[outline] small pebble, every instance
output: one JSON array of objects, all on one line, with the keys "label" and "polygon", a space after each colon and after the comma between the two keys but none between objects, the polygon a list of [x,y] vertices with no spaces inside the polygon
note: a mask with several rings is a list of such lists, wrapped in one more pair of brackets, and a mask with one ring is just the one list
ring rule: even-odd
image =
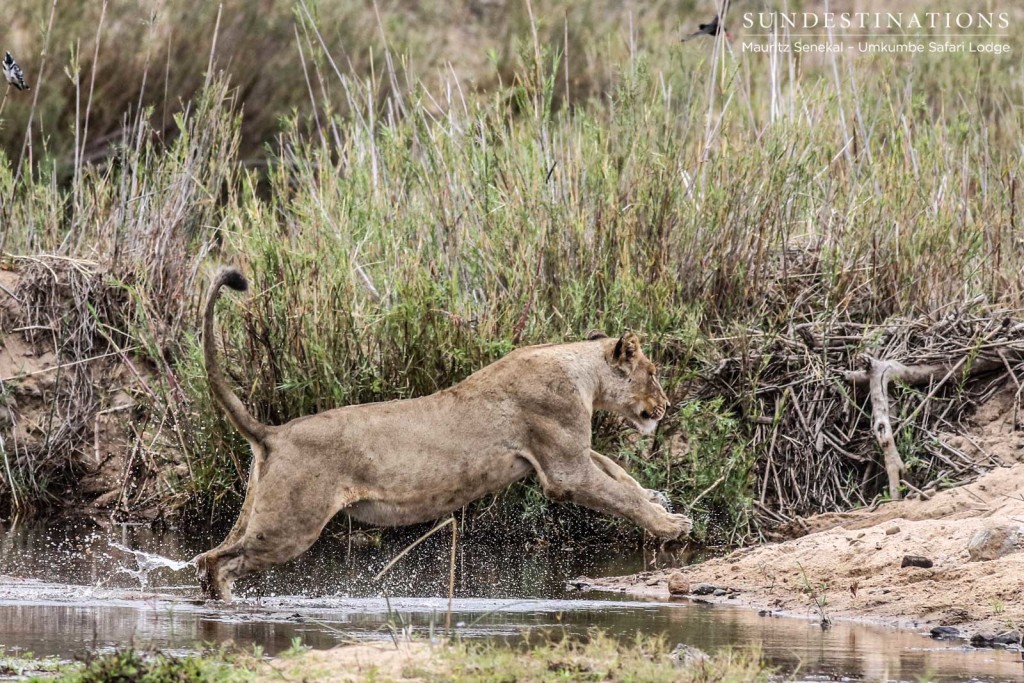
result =
[{"label": "small pebble", "polygon": [[885,529],[885,535],[894,535],[900,533],[900,528],[894,525]]},{"label": "small pebble", "polygon": [[910,555],[905,555],[902,560],[901,568],[912,567],[918,567],[926,569],[929,569],[933,567],[933,562],[928,558],[922,556]]}]

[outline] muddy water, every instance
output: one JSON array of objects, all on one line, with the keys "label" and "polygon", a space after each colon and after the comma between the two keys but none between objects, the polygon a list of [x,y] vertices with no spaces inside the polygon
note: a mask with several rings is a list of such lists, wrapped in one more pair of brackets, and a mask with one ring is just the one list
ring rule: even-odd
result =
[{"label": "muddy water", "polygon": [[[209,535],[168,531],[157,533],[141,527],[105,527],[84,523],[0,531],[0,644],[7,653],[23,651],[69,658],[84,651],[129,645],[187,651],[198,643],[229,640],[246,647],[258,645],[271,655],[289,647],[296,636],[312,647],[324,648],[359,639],[386,638],[405,629],[426,637],[444,624],[449,566],[449,539],[434,537],[409,554],[379,583],[371,579],[404,545],[386,547],[327,538],[297,561],[238,586],[241,599],[228,606],[201,601],[190,568],[176,572],[151,556],[132,553],[130,548],[181,561],[211,546]],[[686,643],[711,651],[726,647],[759,648],[769,663],[804,680],[1009,680],[1024,680],[1020,652],[980,650],[931,640],[913,632],[842,623],[825,632],[809,620],[760,617],[750,610],[690,603],[624,600],[621,596],[567,589],[566,582],[577,576],[632,572],[647,568],[656,558],[609,547],[584,549],[568,546],[487,548],[467,542],[459,546],[453,620],[461,637],[517,640],[528,634],[584,633],[593,626],[628,638],[638,632],[664,635],[670,643]]]}]

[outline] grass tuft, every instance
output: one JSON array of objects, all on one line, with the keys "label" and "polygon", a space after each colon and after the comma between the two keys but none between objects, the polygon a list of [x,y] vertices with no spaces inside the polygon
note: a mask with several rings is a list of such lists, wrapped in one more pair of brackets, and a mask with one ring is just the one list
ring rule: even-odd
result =
[{"label": "grass tuft", "polygon": [[[735,541],[751,534],[751,504],[769,444],[756,440],[736,407],[711,398],[692,401],[694,383],[736,350],[804,323],[872,325],[981,301],[1013,310],[1024,305],[1024,257],[1017,241],[1023,119],[1011,55],[912,59],[904,55],[844,56],[837,65],[813,55],[787,64],[735,50],[712,59],[708,42],[678,43],[676,4],[654,1],[638,11],[600,0],[564,7],[557,3],[426,3],[369,11],[316,3],[188,8],[174,0],[141,23],[134,6],[60,7],[51,44],[76,46],[66,79],[57,81],[57,54],[45,73],[30,74],[42,94],[26,139],[27,110],[7,101],[0,139],[0,251],[7,255],[52,254],[95,262],[131,305],[116,321],[92,316],[104,336],[138,350],[137,429],[165,455],[140,459],[163,504],[207,515],[229,514],[238,505],[249,451],[210,402],[202,365],[196,311],[203,284],[221,263],[239,266],[253,285],[247,298],[225,297],[218,322],[234,386],[260,419],[272,424],[339,405],[422,395],[449,386],[518,345],[583,338],[589,329],[642,331],[675,406],[655,439],[626,437],[621,422],[602,416],[595,424],[598,447],[630,464],[647,486],[667,490],[677,505],[692,503],[702,539]],[[8,511],[64,490],[89,451],[85,438],[64,450],[60,476],[32,478],[39,465],[19,444],[0,444],[9,474],[0,496]],[[498,497],[519,511],[514,523],[543,525],[551,510],[532,487],[516,487]],[[15,1],[12,45],[24,64],[42,6]],[[864,500],[883,486],[879,474],[843,473]],[[465,44],[457,65],[439,70],[443,45]],[[23,138],[34,142],[30,159],[16,154]],[[753,385],[737,402],[754,403],[760,387]]]}]

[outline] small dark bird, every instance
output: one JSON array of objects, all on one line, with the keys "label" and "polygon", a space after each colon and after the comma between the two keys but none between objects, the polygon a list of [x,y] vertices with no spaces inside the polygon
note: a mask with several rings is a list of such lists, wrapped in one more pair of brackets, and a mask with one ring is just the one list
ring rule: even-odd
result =
[{"label": "small dark bird", "polygon": [[3,73],[7,82],[19,90],[30,90],[29,86],[25,81],[23,72],[21,68],[15,61],[10,52],[6,52],[2,65]]},{"label": "small dark bird", "polygon": [[716,15],[711,21],[705,24],[699,24],[699,30],[694,32],[683,38],[681,42],[685,42],[689,40],[693,39],[702,35],[716,36],[720,33],[724,32],[727,38],[732,39],[732,34],[727,30],[725,26],[720,23],[719,15]]}]

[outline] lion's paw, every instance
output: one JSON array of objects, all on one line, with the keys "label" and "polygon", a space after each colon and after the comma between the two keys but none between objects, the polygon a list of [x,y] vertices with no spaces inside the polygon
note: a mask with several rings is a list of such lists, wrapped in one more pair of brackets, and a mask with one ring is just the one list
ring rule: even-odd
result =
[{"label": "lion's paw", "polygon": [[667,514],[664,532],[657,534],[665,539],[670,540],[689,535],[692,528],[692,521],[686,515],[678,514]]}]

